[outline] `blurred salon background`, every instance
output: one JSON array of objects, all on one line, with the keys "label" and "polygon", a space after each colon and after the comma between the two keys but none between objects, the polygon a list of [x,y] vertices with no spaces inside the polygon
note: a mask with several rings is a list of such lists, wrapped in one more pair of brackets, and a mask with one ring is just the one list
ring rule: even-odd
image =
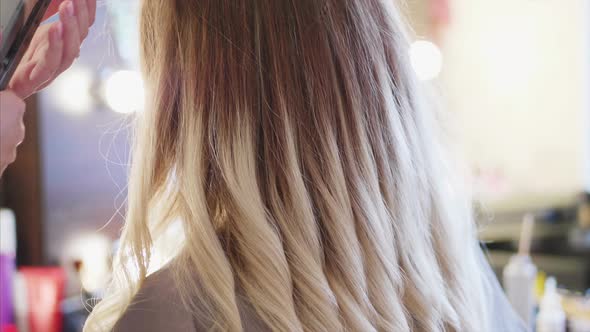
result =
[{"label": "blurred salon background", "polygon": [[[434,86],[441,102],[451,115],[447,124],[459,155],[466,161],[465,178],[473,192],[481,239],[485,244],[490,263],[509,293],[511,280],[523,278],[532,285],[534,312],[539,312],[547,280],[556,280],[562,307],[573,331],[590,331],[590,134],[590,2],[585,0],[407,0],[402,6],[415,32],[415,40],[408,52],[417,75],[423,81]],[[124,220],[127,170],[132,119],[143,107],[143,87],[139,71],[137,17],[139,0],[101,1],[96,21],[76,63],[50,87],[30,100],[26,115],[27,137],[20,149],[18,159],[7,171],[0,183],[2,254],[4,275],[15,256],[18,270],[13,289],[11,318],[21,331],[79,331],[92,304],[100,295],[109,277],[110,257]],[[530,257],[527,272],[513,279],[517,255]],[[46,319],[36,319],[28,303],[47,303]]]}]

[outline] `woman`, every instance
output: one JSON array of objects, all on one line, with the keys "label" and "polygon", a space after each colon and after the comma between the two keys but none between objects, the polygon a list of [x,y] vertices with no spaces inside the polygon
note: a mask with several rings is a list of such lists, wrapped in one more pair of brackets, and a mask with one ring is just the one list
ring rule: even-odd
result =
[{"label": "woman", "polygon": [[[467,200],[456,191],[436,131],[435,115],[425,104],[407,60],[408,38],[393,1],[377,0],[144,0],[141,17],[142,66],[148,89],[150,109],[140,117],[130,180],[128,215],[115,264],[113,285],[87,322],[86,331],[440,331],[520,331],[482,257]],[[182,222],[184,237],[168,266],[149,276],[151,247],[175,219]],[[505,312],[492,311],[498,303]],[[492,326],[492,320],[507,324]]]}]

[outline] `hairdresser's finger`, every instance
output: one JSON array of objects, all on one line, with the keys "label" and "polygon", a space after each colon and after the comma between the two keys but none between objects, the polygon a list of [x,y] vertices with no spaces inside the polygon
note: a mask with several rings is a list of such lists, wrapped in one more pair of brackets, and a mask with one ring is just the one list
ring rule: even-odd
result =
[{"label": "hairdresser's finger", "polygon": [[60,19],[63,24],[63,52],[61,65],[58,71],[60,73],[66,70],[78,56],[80,52],[80,35],[78,29],[78,24],[74,14],[74,7],[72,1],[68,0],[68,1],[63,2],[60,8]]},{"label": "hairdresser's finger", "polygon": [[89,27],[89,21],[87,4],[86,0],[73,0],[75,12],[75,17],[77,18],[79,35],[80,35],[80,42],[87,36]]},{"label": "hairdresser's finger", "polygon": [[62,22],[56,22],[50,32],[50,41],[47,47],[43,48],[38,55],[35,55],[34,60],[36,60],[37,64],[31,73],[29,79],[36,89],[37,90],[41,89],[55,78],[56,74],[60,67],[63,53]]},{"label": "hairdresser's finger", "polygon": [[[36,54],[39,50],[41,45],[49,42],[51,37],[50,34],[50,30],[56,28],[56,22],[51,24],[46,24],[39,27],[35,33],[29,46],[21,62],[31,61]],[[60,39],[61,37],[61,31],[60,33]],[[60,27],[63,28],[63,25]]]},{"label": "hairdresser's finger", "polygon": [[48,31],[51,27],[51,24],[46,24],[39,26],[32,38],[26,53],[23,59],[27,59],[32,57],[38,45],[46,40]]},{"label": "hairdresser's finger", "polygon": [[44,87],[46,83],[52,80],[61,63],[63,48],[62,35],[62,22],[57,22],[50,25],[48,31],[45,32],[45,39],[35,45],[32,57],[26,61],[21,62],[10,83],[10,87],[20,98],[24,99]]},{"label": "hairdresser's finger", "polygon": [[97,0],[85,0],[87,1],[87,5],[89,16],[89,24],[90,26],[94,24],[96,16],[96,14]]}]

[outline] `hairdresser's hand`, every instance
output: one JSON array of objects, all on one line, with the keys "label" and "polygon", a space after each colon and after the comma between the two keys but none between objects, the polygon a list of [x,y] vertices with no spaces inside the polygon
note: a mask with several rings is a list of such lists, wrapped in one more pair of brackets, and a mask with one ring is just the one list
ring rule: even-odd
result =
[{"label": "hairdresser's hand", "polygon": [[59,20],[50,24],[41,25],[34,36],[30,46],[23,58],[12,79],[9,86],[20,98],[24,99],[45,87],[50,83],[60,74],[70,67],[79,54],[81,45],[95,19],[96,5],[96,0],[53,0],[48,16],[59,11]]},{"label": "hairdresser's hand", "polygon": [[18,145],[23,141],[25,134],[25,128],[23,122],[23,117],[25,110],[25,104],[23,100],[18,97],[15,93],[9,90],[4,91],[0,91],[0,177],[7,166],[15,160]]}]

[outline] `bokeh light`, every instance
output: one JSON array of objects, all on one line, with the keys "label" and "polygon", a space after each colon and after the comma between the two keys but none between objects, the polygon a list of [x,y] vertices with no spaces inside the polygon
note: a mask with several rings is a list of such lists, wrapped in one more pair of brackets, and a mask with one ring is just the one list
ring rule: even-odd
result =
[{"label": "bokeh light", "polygon": [[140,73],[136,71],[125,70],[121,70],[115,72],[109,76],[105,83],[104,90],[105,88],[104,95],[106,103],[113,111],[124,114],[129,114],[143,109],[144,105],[144,84]]},{"label": "bokeh light", "polygon": [[420,80],[427,81],[434,79],[439,75],[442,69],[443,61],[443,57],[439,48],[432,42],[425,40],[418,40],[413,43],[410,48],[410,59],[413,69]]}]

